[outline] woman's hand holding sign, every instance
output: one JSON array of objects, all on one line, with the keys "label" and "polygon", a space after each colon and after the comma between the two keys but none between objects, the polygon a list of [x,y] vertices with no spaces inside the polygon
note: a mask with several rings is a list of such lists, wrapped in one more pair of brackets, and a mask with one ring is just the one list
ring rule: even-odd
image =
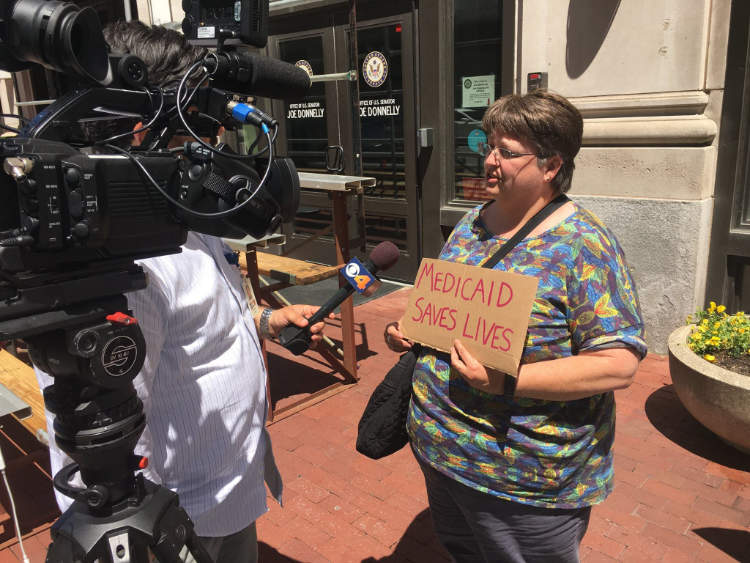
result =
[{"label": "woman's hand holding sign", "polygon": [[463,377],[470,386],[487,393],[496,394],[503,394],[504,390],[505,374],[491,368],[487,368],[472,356],[459,339],[454,340],[450,350],[451,360],[451,367]]},{"label": "woman's hand holding sign", "polygon": [[389,349],[396,352],[401,353],[406,351],[412,347],[412,343],[408,340],[400,330],[400,321],[394,321],[385,326],[384,337],[385,341]]}]

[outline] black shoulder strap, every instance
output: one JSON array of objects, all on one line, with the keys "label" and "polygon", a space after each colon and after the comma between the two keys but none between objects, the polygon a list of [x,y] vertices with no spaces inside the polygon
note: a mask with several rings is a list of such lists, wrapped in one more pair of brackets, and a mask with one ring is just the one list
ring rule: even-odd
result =
[{"label": "black shoulder strap", "polygon": [[492,268],[504,257],[539,224],[556,210],[570,200],[565,194],[561,194],[547,204],[531,218],[507,241],[503,244],[501,248],[482,264],[482,267]]}]

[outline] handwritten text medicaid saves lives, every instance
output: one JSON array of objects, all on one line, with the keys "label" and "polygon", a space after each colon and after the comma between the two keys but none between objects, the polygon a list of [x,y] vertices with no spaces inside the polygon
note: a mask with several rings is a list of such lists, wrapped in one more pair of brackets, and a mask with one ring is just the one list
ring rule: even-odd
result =
[{"label": "handwritten text medicaid saves lives", "polygon": [[485,365],[512,375],[516,374],[523,351],[529,319],[539,280],[535,277],[435,259],[425,258],[421,262],[402,322],[402,330],[407,337],[430,347],[447,352],[455,339],[460,339],[478,361]]},{"label": "handwritten text medicaid saves lives", "polygon": [[[439,263],[431,262],[424,264],[415,283],[415,289],[426,289],[429,296],[419,296],[415,301],[413,314],[410,318],[413,322],[441,328],[459,337],[475,341],[496,350],[506,351],[510,350],[514,330],[498,320],[497,310],[506,308],[513,301],[514,293],[512,285],[506,281],[486,280],[481,274],[486,273],[477,268],[471,268],[473,275],[463,275],[440,270]],[[453,297],[459,304],[441,304],[431,299],[432,294]],[[467,309],[460,304],[476,305]]]}]

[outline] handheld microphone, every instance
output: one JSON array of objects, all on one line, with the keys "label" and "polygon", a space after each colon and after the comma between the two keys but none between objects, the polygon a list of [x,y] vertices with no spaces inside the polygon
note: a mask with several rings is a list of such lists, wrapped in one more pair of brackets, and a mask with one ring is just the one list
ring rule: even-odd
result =
[{"label": "handheld microphone", "polygon": [[224,51],[210,54],[205,60],[214,62],[212,81],[217,87],[237,93],[288,100],[297,100],[303,98],[310,88],[311,84],[310,77],[305,71],[295,65],[271,58],[235,51]]},{"label": "handheld microphone", "polygon": [[[311,334],[309,327],[323,320],[347,298],[354,292],[354,285],[349,284],[341,288],[308,319],[307,327],[287,326],[279,333],[279,342],[294,354],[299,355],[307,351],[310,345]],[[363,264],[365,269],[374,276],[377,271],[390,269],[399,259],[399,251],[395,244],[389,241],[383,241],[375,247]]]}]

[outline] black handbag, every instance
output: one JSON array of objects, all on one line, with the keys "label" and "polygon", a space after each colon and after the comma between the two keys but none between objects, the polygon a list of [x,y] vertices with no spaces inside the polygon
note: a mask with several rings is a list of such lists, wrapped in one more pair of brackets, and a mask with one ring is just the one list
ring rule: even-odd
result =
[{"label": "black handbag", "polygon": [[[412,392],[412,376],[417,359],[421,351],[421,345],[415,343],[410,350],[403,354],[395,365],[389,370],[384,379],[374,390],[359,421],[356,450],[369,458],[378,459],[398,451],[408,443],[406,425]],[[492,268],[533,229],[554,211],[570,200],[563,194],[554,199],[535,215],[510,239],[481,266]],[[516,378],[508,377],[514,383]]]},{"label": "black handbag", "polygon": [[406,425],[412,385],[412,375],[422,346],[415,343],[410,350],[403,354],[395,365],[389,370],[384,379],[376,388],[370,398],[359,422],[356,446],[357,451],[370,458],[377,459],[391,454],[399,450],[408,443]]}]

